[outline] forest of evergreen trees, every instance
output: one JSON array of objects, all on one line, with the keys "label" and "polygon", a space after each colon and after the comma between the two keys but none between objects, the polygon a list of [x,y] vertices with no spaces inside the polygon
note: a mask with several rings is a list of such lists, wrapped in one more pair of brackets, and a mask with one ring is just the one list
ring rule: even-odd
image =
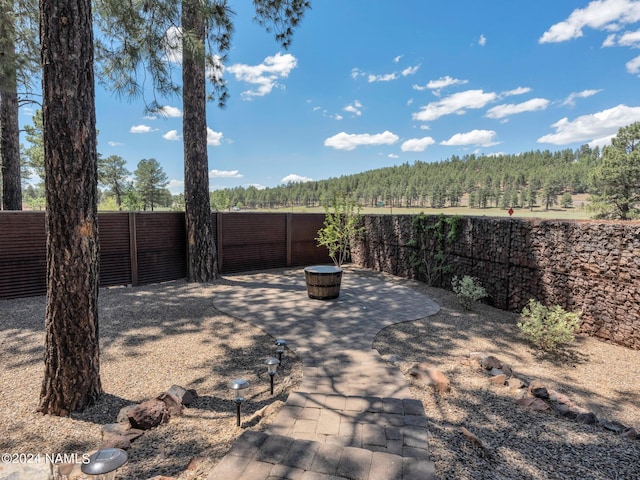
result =
[{"label": "forest of evergreen trees", "polygon": [[541,205],[547,208],[557,203],[559,196],[565,193],[576,194],[588,192],[588,173],[600,162],[600,149],[584,145],[576,150],[567,149],[554,152],[539,150],[513,155],[479,156],[471,154],[462,157],[454,156],[445,161],[430,163],[418,161],[325,180],[283,185],[274,188],[238,187],[224,191],[228,200],[228,205],[251,209],[272,209],[286,207],[315,207],[323,204],[323,199],[332,191],[346,191],[362,206],[376,206],[436,208],[461,206],[463,195],[468,194],[468,207],[526,207]]}]

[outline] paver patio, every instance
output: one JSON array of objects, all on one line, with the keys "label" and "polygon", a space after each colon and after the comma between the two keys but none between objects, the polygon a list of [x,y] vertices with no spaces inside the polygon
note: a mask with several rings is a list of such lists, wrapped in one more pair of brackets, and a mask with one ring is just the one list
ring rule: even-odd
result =
[{"label": "paver patio", "polygon": [[366,480],[435,479],[434,466],[429,458],[427,421],[421,401],[411,399],[408,386],[399,369],[386,363],[372,347],[375,335],[382,329],[395,323],[422,318],[437,313],[440,307],[427,296],[407,286],[353,271],[344,273],[340,297],[333,300],[314,300],[307,297],[303,271],[292,270],[280,275],[261,273],[226,277],[230,285],[215,296],[214,303],[219,310],[257,325],[275,337],[286,339],[289,347],[303,362],[303,381],[298,391],[291,394],[266,432],[245,431],[209,476],[208,480],[225,479],[267,480],[288,479],[317,480],[349,479]]}]

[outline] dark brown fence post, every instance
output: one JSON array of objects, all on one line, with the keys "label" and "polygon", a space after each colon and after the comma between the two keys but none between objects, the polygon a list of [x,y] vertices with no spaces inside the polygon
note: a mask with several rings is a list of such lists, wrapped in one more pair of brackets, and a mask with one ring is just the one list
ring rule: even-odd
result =
[{"label": "dark brown fence post", "polygon": [[223,216],[221,212],[215,212],[216,228],[217,241],[216,239],[217,246],[218,266],[218,271],[221,273],[223,270],[223,234],[222,236],[223,228]]},{"label": "dark brown fence post", "polygon": [[134,212],[129,212],[129,242],[130,248],[131,282],[133,286],[138,285],[138,263],[137,240],[136,213]]},{"label": "dark brown fence post", "polygon": [[292,264],[292,213],[287,213],[286,218],[286,266],[291,268]]}]

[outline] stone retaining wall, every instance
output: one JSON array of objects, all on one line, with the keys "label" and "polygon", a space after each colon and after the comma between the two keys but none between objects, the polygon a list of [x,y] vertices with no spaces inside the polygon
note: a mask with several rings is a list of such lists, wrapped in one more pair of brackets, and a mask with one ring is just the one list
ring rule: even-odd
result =
[{"label": "stone retaining wall", "polygon": [[[531,297],[547,305],[558,304],[571,311],[582,311],[582,331],[594,336],[636,349],[640,349],[640,222],[595,222],[477,217],[459,217],[461,231],[451,244],[442,243],[450,271],[441,278],[436,286],[449,288],[452,276],[470,275],[478,278],[489,293],[492,304],[499,308],[519,312]],[[423,280],[408,259],[416,249],[410,245],[415,236],[410,215],[381,216],[365,216],[366,236],[352,248],[352,259],[356,264],[401,276]],[[438,216],[429,216],[428,220],[433,226],[438,220]],[[428,240],[434,248],[433,239]]]}]

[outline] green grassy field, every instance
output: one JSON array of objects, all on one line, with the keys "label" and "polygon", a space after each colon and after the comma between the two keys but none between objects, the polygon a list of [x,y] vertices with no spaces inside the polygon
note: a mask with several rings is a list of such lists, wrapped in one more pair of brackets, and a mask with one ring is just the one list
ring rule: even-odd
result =
[{"label": "green grassy field", "polygon": [[[509,217],[508,209],[496,208],[471,208],[464,206],[454,208],[448,207],[440,209],[392,207],[366,207],[361,210],[361,214],[375,214],[386,215],[390,214],[401,215],[405,214],[410,215],[423,212],[428,215],[437,215],[441,213],[447,215],[474,216]],[[542,207],[538,206],[531,210],[527,208],[515,208],[512,218],[531,218],[577,220],[586,220],[591,218],[590,214],[585,207],[588,203],[587,194],[573,195],[574,208],[562,208],[558,207],[546,210]],[[298,207],[267,210],[273,212],[314,213],[324,213],[324,209],[320,207],[309,208]],[[466,196],[464,196],[462,204],[466,203]]]},{"label": "green grassy field", "polygon": [[[436,215],[441,213],[446,215],[475,216],[509,217],[508,211],[500,208],[488,208],[484,209],[476,208],[471,209],[466,207],[436,209],[428,208],[403,208],[397,207],[391,208],[387,207],[375,208],[368,207],[362,209],[360,213],[365,214],[376,214],[385,215],[392,214],[396,215],[424,213],[428,215]],[[547,210],[543,208],[534,208],[533,210],[525,209],[515,209],[512,218],[536,218],[551,219],[584,220],[590,218],[590,214],[584,209],[573,208],[571,209],[564,209],[560,208]],[[295,207],[293,208],[272,209],[267,211],[274,212],[313,213],[325,213],[322,207],[309,208]]]}]

